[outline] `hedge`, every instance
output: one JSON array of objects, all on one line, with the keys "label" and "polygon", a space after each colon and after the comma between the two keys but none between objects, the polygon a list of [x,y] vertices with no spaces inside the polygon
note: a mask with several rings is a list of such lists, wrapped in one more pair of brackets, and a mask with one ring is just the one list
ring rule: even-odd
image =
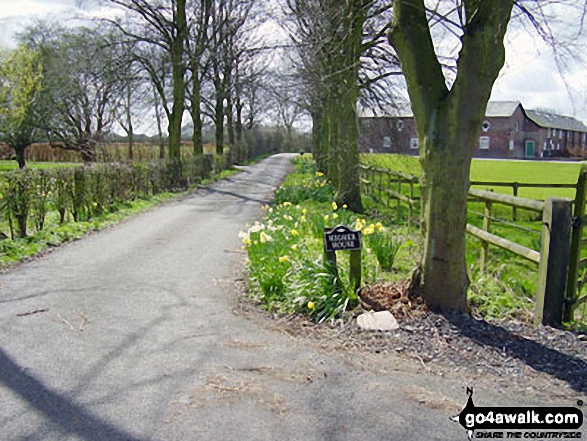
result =
[{"label": "hedge", "polygon": [[38,231],[43,230],[47,215],[52,212],[58,213],[59,223],[85,221],[107,212],[114,212],[125,202],[165,192],[183,191],[199,181],[223,170],[225,166],[223,158],[214,158],[212,154],[203,156],[181,161],[165,160],[146,163],[122,163],[86,165],[82,167],[55,169],[29,169],[12,171],[0,175],[0,214],[9,226],[11,240],[17,237],[26,237],[30,228]]}]

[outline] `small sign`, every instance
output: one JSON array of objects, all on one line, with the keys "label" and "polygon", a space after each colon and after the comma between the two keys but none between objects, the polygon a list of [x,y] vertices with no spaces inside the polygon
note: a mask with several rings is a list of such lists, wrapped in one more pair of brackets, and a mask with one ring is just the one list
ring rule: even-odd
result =
[{"label": "small sign", "polygon": [[345,226],[340,225],[329,231],[324,233],[325,252],[333,252],[341,250],[361,250],[361,231],[354,231]]}]

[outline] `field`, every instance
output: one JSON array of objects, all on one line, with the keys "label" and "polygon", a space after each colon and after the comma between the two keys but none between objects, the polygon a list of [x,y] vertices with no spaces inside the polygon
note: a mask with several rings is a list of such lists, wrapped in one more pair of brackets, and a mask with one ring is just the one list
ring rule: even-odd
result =
[{"label": "field", "polygon": [[[79,166],[82,164],[78,163],[62,163],[40,162],[27,162],[26,167],[33,169],[44,169],[65,168]],[[0,161],[0,173],[18,169],[17,161],[9,160]]]},{"label": "field", "polygon": [[[576,184],[579,171],[586,162],[541,161],[507,160],[499,160],[473,159],[470,176],[472,181],[516,182],[523,183],[572,184]],[[418,158],[410,156],[389,154],[362,154],[361,161],[365,164],[401,171],[415,175],[419,175],[420,171]],[[561,197],[574,198],[574,189],[535,188],[521,188],[517,196],[534,199],[545,199],[549,197]],[[491,187],[494,191],[512,195],[512,187],[500,187],[480,186],[475,188],[486,189]]]},{"label": "field", "polygon": [[[79,152],[57,148],[53,148],[47,143],[38,143],[30,146],[25,150],[25,156],[27,163],[32,162],[45,162],[76,163],[83,162]],[[122,142],[118,143],[108,143],[100,144],[96,150],[96,156],[97,162],[124,162],[129,161],[129,149],[127,143]],[[133,161],[137,161],[146,162],[160,159],[160,148],[158,144],[149,142],[140,142],[133,145]],[[184,140],[181,145],[181,151],[182,157],[187,158],[192,156],[193,152],[193,144]],[[7,159],[14,155],[14,151],[5,145],[0,144],[0,158]],[[215,153],[215,146],[212,144],[207,144],[203,146],[204,153]],[[166,145],[163,153],[167,156],[168,150]]]}]

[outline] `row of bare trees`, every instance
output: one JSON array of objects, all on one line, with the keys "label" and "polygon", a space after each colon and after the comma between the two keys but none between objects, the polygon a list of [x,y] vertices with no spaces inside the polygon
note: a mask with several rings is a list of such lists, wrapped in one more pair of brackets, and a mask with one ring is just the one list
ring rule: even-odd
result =
[{"label": "row of bare trees", "polygon": [[[262,113],[279,115],[285,123],[286,138],[290,140],[293,121],[281,101],[284,88],[277,86],[280,76],[272,76],[267,52],[256,29],[268,19],[258,0],[102,0],[119,10],[114,19],[104,19],[83,27],[62,27],[48,22],[36,24],[21,35],[21,48],[35,54],[42,67],[34,78],[38,85],[29,103],[35,114],[28,129],[36,131],[29,141],[44,139],[61,148],[79,151],[85,161],[94,161],[97,146],[115,125],[125,132],[129,142],[129,156],[132,160],[135,129],[149,119],[156,120],[161,147],[160,154],[179,159],[182,130],[187,126],[192,127],[193,155],[203,154],[203,131],[206,124],[214,126],[214,139],[217,153],[222,154],[227,144],[236,160],[245,160],[248,153],[247,133],[259,123]],[[15,85],[15,80],[6,82],[6,91]],[[162,143],[166,134],[168,141],[167,147]],[[295,111],[292,115],[297,119],[301,112]]]}]

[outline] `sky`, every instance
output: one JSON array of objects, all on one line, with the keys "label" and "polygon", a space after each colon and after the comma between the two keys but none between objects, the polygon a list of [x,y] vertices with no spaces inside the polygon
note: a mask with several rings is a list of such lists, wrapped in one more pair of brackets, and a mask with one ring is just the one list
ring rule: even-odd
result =
[{"label": "sky", "polygon": [[[491,100],[514,101],[521,101],[525,108],[547,110],[570,116],[574,116],[587,124],[587,64],[571,60],[563,66],[564,76],[560,72],[560,66],[555,63],[552,51],[535,33],[513,29],[511,25],[506,38],[506,63],[493,89]],[[0,46],[11,47],[15,45],[14,35],[38,19],[53,19],[68,20],[72,17],[88,18],[105,14],[105,8],[96,5],[101,2],[94,0],[4,0],[0,0]],[[82,9],[77,8],[81,2]]]}]

